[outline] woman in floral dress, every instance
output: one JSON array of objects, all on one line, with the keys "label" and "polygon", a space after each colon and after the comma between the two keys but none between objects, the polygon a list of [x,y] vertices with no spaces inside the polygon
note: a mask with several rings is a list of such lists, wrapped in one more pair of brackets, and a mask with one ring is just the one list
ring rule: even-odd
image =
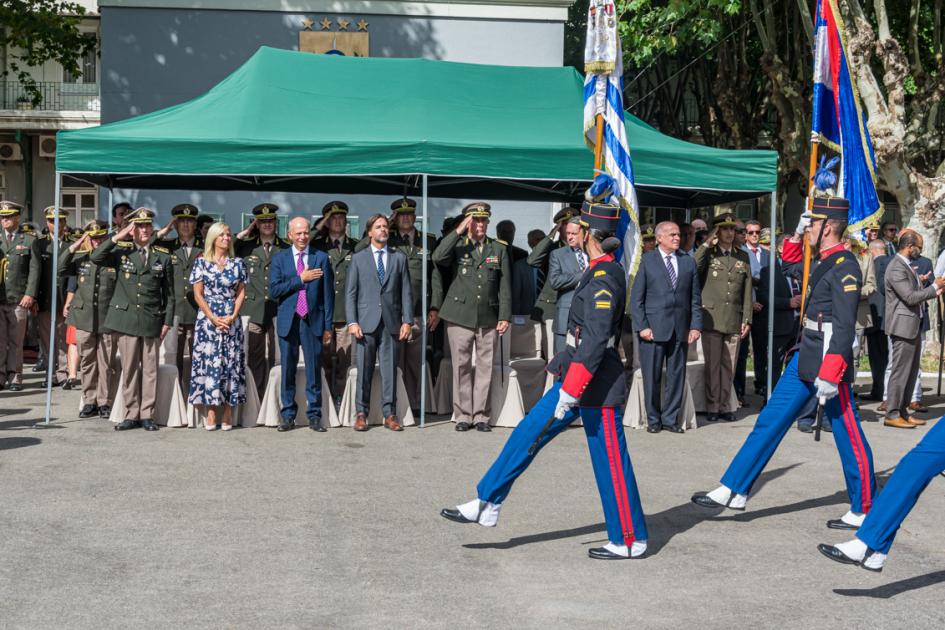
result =
[{"label": "woman in floral dress", "polygon": [[195,326],[189,399],[190,404],[206,406],[207,417],[205,427],[209,432],[217,428],[216,407],[223,406],[221,422],[224,432],[232,428],[232,411],[234,406],[245,403],[246,399],[245,364],[243,334],[239,313],[245,298],[246,269],[242,259],[234,257],[231,230],[225,223],[214,223],[206,236],[204,253],[196,260],[189,280],[194,288],[194,294],[199,310]]}]

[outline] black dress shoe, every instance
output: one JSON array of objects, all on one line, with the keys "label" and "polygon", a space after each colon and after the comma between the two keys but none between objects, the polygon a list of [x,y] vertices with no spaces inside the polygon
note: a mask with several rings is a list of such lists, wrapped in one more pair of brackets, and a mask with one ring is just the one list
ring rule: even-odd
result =
[{"label": "black dress shoe", "polygon": [[709,509],[727,508],[739,511],[744,511],[745,507],[736,508],[731,506],[731,501],[735,494],[733,493],[730,497],[728,503],[724,504],[717,502],[706,494],[696,494],[691,497],[691,502],[701,507]]},{"label": "black dress shoe", "polygon": [[159,431],[158,426],[152,421],[154,420],[146,419],[141,422],[145,431]]},{"label": "black dress shoe", "polygon": [[47,370],[47,366],[45,362],[38,362],[32,367],[32,372],[37,373],[45,372]]},{"label": "black dress shoe", "polygon": [[492,431],[491,427],[488,423],[484,422],[479,422],[475,424],[475,426],[477,431],[482,432],[490,432]]},{"label": "black dress shoe", "polygon": [[278,426],[277,430],[280,432],[284,432],[292,430],[294,423],[287,420],[282,420]]},{"label": "black dress shoe", "polygon": [[726,412],[719,414],[719,419],[726,422],[731,422],[735,421],[735,415],[731,412]]},{"label": "black dress shoe", "polygon": [[462,432],[468,431],[471,427],[471,424],[467,422],[457,422],[455,427],[455,431]]},{"label": "black dress shoe", "polygon": [[648,433],[658,433],[664,428],[660,425],[648,425],[646,429]]},{"label": "black dress shoe", "polygon": [[17,392],[22,391],[23,387],[22,383],[16,382],[10,382],[8,386],[9,391]]},{"label": "black dress shoe", "polygon": [[127,419],[114,426],[114,431],[119,431],[130,430],[136,428],[140,424],[135,420]]},{"label": "black dress shoe", "polygon": [[98,408],[98,413],[100,418],[110,418],[111,408],[109,405],[103,405]]},{"label": "black dress shoe", "polygon": [[618,560],[639,559],[644,557],[645,553],[635,556],[624,556],[613,552],[603,547],[596,548],[592,548],[588,550],[588,556],[593,559],[608,560]]},{"label": "black dress shoe", "polygon": [[858,530],[859,526],[849,524],[845,522],[840,519],[832,519],[828,520],[826,524],[828,528],[832,529],[845,530]]},{"label": "black dress shoe", "polygon": [[478,522],[476,521],[467,519],[458,509],[450,508],[446,508],[441,510],[440,514],[442,517],[455,522],[465,524],[470,524]]},{"label": "black dress shoe", "polygon": [[719,414],[710,412],[706,414],[706,418],[707,422],[717,422],[719,419]]},{"label": "black dress shoe", "polygon": [[813,433],[813,428],[812,424],[798,422],[797,426],[797,430],[804,433]]},{"label": "black dress shoe", "polygon": [[[44,379],[39,386],[44,389],[48,387],[48,381]],[[59,381],[54,379],[52,382],[52,387],[59,387],[62,383]]]},{"label": "black dress shoe", "polygon": [[322,424],[320,417],[319,419],[309,420],[309,427],[312,431],[319,432],[326,432],[327,430]]},{"label": "black dress shoe", "polygon": [[684,433],[684,429],[677,425],[663,425],[663,430],[668,431],[674,433]]},{"label": "black dress shoe", "polygon": [[78,379],[74,379],[70,378],[65,381],[61,387],[65,390],[70,390],[79,389],[80,385],[80,381]]},{"label": "black dress shoe", "polygon": [[817,549],[825,556],[837,562],[844,564],[858,565],[862,563],[846,555],[835,546],[823,544],[818,544]]},{"label": "black dress shoe", "polygon": [[84,405],[79,413],[79,418],[83,419],[98,416],[99,412],[99,408],[95,405],[89,404]]}]

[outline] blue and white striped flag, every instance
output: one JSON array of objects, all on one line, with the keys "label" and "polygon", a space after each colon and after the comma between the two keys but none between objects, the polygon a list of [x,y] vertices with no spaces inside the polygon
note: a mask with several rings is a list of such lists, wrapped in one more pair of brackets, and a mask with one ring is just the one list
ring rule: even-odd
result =
[{"label": "blue and white striped flag", "polygon": [[589,4],[585,53],[584,120],[585,140],[593,152],[596,148],[596,115],[601,114],[603,118],[602,168],[614,181],[613,197],[610,201],[619,205],[622,209],[617,235],[623,242],[622,250],[618,252],[618,257],[631,277],[635,275],[640,255],[640,235],[637,199],[634,183],[632,163],[626,134],[622,93],[622,54],[614,2],[607,0],[592,0]]}]

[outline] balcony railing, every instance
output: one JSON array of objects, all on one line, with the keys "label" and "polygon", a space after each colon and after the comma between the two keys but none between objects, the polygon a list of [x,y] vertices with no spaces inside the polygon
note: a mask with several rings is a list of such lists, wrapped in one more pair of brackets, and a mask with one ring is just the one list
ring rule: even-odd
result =
[{"label": "balcony railing", "polygon": [[0,110],[45,111],[100,111],[100,102],[99,85],[95,83],[88,84],[53,82],[38,82],[36,86],[42,98],[41,102],[35,106],[32,102],[32,94],[28,92],[22,83],[13,81],[0,81]]}]

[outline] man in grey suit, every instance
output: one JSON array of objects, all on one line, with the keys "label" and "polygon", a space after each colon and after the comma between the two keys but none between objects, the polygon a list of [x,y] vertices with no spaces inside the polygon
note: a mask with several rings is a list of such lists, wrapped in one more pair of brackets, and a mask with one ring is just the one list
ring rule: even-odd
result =
[{"label": "man in grey suit", "polygon": [[366,431],[375,361],[380,348],[380,361],[384,426],[393,431],[401,431],[402,427],[396,416],[396,369],[399,359],[400,344],[409,338],[413,321],[413,302],[406,255],[388,248],[389,226],[387,216],[376,214],[367,221],[367,232],[371,245],[353,255],[346,279],[346,312],[348,330],[357,343],[357,386],[355,431]]},{"label": "man in grey suit", "polygon": [[574,291],[588,266],[588,259],[582,247],[582,230],[578,218],[571,218],[565,228],[566,246],[561,247],[550,253],[547,282],[557,291],[556,311],[553,325],[554,339],[553,351],[556,355],[565,348],[568,318]]},{"label": "man in grey suit", "polygon": [[945,283],[945,278],[936,278],[931,286],[922,288],[922,282],[910,263],[921,255],[923,238],[914,231],[904,230],[899,237],[897,254],[889,261],[885,275],[885,331],[891,340],[892,348],[891,370],[887,390],[886,426],[909,429],[926,424],[925,420],[917,419],[910,416],[909,403],[917,375],[921,354],[921,337],[920,332],[925,301],[942,294]]},{"label": "man in grey suit", "polygon": [[[694,259],[690,255],[680,253],[680,229],[675,223],[667,221],[657,224],[655,232],[657,248],[643,254],[632,290],[630,303],[633,326],[640,338],[639,350],[649,433],[657,433],[663,430],[681,434],[684,430],[678,421],[684,392],[688,346],[700,338],[702,325],[701,288]],[[666,365],[666,398],[662,398],[662,375],[664,360]]]}]

